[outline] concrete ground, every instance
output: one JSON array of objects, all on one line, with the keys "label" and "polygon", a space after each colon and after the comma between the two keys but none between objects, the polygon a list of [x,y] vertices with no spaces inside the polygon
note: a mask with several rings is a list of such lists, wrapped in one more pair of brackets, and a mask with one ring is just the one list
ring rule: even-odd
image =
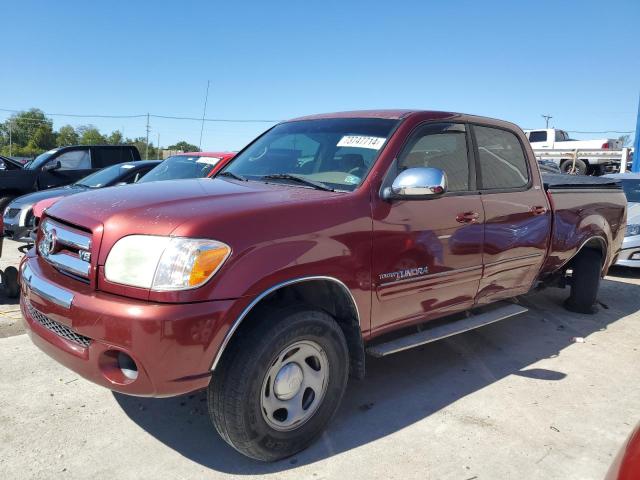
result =
[{"label": "concrete ground", "polygon": [[0,478],[218,478],[249,477],[306,479],[427,479],[602,479],[615,455],[640,416],[640,315],[640,272],[618,270],[602,283],[600,298],[605,305],[593,316],[568,313],[560,307],[567,291],[549,290],[525,297],[530,313],[385,359],[368,358],[367,375],[364,381],[351,381],[339,414],[323,437],[307,451],[279,463],[263,464],[243,458],[218,437],[207,418],[205,396],[201,393],[170,399],[141,399],[116,394],[92,384],[60,366],[34,347],[16,322],[16,304],[4,305],[0,322],[0,384]]}]

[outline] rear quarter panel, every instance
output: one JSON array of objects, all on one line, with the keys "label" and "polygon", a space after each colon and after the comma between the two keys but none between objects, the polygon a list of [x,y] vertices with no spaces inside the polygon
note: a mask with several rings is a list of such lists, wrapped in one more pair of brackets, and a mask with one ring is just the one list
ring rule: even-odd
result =
[{"label": "rear quarter panel", "polygon": [[554,211],[551,240],[548,257],[541,271],[542,275],[550,274],[558,270],[576,255],[581,247],[589,240],[595,237],[604,240],[607,250],[603,271],[605,273],[619,250],[623,241],[626,222],[627,202],[622,190],[612,189],[552,189],[548,193]]}]

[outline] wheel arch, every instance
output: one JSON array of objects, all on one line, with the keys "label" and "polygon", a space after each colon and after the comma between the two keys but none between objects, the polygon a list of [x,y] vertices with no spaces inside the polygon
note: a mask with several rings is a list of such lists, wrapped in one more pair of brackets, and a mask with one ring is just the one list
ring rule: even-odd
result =
[{"label": "wheel arch", "polygon": [[337,278],[328,276],[310,276],[296,278],[281,282],[265,290],[253,299],[234,321],[225,336],[211,366],[213,372],[221,360],[230,343],[236,338],[243,328],[250,328],[253,321],[258,320],[250,314],[256,312],[259,308],[291,301],[301,301],[312,306],[326,311],[334,317],[344,334],[349,348],[350,360],[350,375],[361,379],[365,372],[365,359],[364,344],[362,338],[360,316],[357,304],[349,288]]},{"label": "wheel arch", "polygon": [[590,250],[595,250],[599,252],[602,256],[603,261],[602,266],[602,270],[601,274],[604,275],[605,270],[607,266],[608,259],[608,246],[607,241],[604,237],[597,235],[588,238],[584,240],[573,256],[566,263],[569,267],[573,261],[584,251],[587,249]]}]

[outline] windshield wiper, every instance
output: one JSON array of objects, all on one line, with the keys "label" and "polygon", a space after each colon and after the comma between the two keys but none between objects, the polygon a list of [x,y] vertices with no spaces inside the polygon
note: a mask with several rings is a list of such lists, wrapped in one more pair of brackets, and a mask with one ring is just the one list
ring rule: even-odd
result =
[{"label": "windshield wiper", "polygon": [[260,178],[265,179],[277,179],[292,180],[298,183],[312,187],[319,190],[328,191],[334,192],[335,190],[323,183],[310,180],[301,176],[299,176],[287,173],[279,173],[275,174],[265,175]]},{"label": "windshield wiper", "polygon": [[248,179],[243,176],[230,171],[224,171],[220,173],[216,176],[224,176],[236,179],[237,180],[244,181],[248,181]]}]

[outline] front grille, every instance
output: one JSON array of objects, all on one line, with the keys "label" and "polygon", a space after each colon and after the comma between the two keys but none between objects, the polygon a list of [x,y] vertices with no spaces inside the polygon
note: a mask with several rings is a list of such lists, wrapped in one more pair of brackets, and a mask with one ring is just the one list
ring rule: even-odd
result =
[{"label": "front grille", "polygon": [[86,348],[90,345],[91,339],[75,332],[66,326],[59,323],[51,319],[33,307],[29,301],[26,301],[26,307],[33,320],[43,327],[63,338]]},{"label": "front grille", "polygon": [[19,214],[21,210],[20,208],[10,208],[5,211],[5,218],[13,218]]},{"label": "front grille", "polygon": [[41,231],[40,239],[37,250],[41,257],[61,272],[72,277],[89,283],[91,268],[90,262],[91,254],[91,235],[84,231],[47,218],[42,223],[40,227]]}]

